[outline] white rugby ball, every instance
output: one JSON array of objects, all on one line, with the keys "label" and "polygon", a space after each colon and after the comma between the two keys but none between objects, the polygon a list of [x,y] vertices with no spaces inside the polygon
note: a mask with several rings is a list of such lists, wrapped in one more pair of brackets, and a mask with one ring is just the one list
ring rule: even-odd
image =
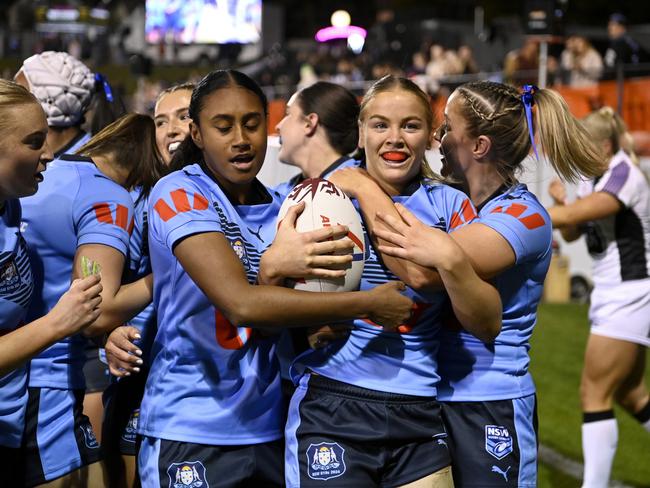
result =
[{"label": "white rugby ball", "polygon": [[306,232],[339,224],[345,225],[350,229],[347,238],[354,242],[353,260],[344,277],[333,279],[296,278],[294,288],[301,290],[322,292],[351,291],[358,289],[364,266],[365,244],[361,220],[351,200],[344,192],[329,181],[320,178],[305,179],[304,181],[292,189],[284,201],[278,215],[278,226],[291,206],[305,202],[305,208],[298,218],[296,224],[297,232]]}]

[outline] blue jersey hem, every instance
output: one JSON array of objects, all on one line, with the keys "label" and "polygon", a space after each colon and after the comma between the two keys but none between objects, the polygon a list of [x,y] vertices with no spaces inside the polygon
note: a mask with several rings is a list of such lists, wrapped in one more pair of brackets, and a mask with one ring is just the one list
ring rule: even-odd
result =
[{"label": "blue jersey hem", "polygon": [[43,381],[34,380],[32,383],[31,378],[27,385],[31,388],[48,388],[62,390],[77,390],[86,388],[85,382],[80,384],[67,382],[66,383],[62,383]]},{"label": "blue jersey hem", "polygon": [[244,445],[258,444],[275,441],[281,439],[284,435],[283,429],[273,433],[265,433],[249,438],[235,438],[231,437],[226,439],[220,439],[212,437],[193,434],[189,435],[181,433],[158,432],[151,430],[142,429],[137,431],[139,435],[159,439],[197,444],[203,444],[219,446],[231,445],[235,446]]},{"label": "blue jersey hem", "polygon": [[535,388],[528,390],[522,390],[515,392],[504,393],[489,395],[473,395],[469,396],[465,395],[444,395],[444,393],[439,393],[438,397],[438,401],[443,402],[471,402],[494,401],[515,399],[525,397],[536,394],[536,389]]},{"label": "blue jersey hem", "polygon": [[365,382],[350,381],[346,379],[341,379],[322,371],[317,368],[311,366],[307,368],[318,374],[333,380],[362,388],[373,390],[381,392],[413,396],[432,399],[437,398],[437,388],[430,388],[431,393],[425,393],[420,389],[412,390],[414,389],[405,389],[387,388],[385,383]]}]

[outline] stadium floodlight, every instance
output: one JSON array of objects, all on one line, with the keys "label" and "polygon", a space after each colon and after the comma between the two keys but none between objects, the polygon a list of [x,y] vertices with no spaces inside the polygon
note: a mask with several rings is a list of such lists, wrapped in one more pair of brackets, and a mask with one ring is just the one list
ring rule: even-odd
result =
[{"label": "stadium floodlight", "polygon": [[330,21],[331,19],[331,25],[337,27],[345,27],[351,25],[351,16],[347,11],[343,10],[336,10],[331,16]]},{"label": "stadium floodlight", "polygon": [[358,55],[362,50],[367,36],[367,31],[361,27],[357,26],[351,25],[351,18],[349,13],[344,10],[338,10],[333,12],[330,19],[332,25],[321,29],[316,33],[315,38],[317,41],[322,43],[338,39],[343,39],[347,40],[348,48]]}]

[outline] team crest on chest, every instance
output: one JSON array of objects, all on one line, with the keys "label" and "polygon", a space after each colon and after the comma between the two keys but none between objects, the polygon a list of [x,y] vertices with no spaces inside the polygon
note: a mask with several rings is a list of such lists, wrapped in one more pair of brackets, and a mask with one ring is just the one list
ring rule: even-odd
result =
[{"label": "team crest on chest", "polygon": [[244,266],[248,266],[249,262],[247,253],[244,241],[241,237],[237,237],[229,239],[231,245],[233,249]]},{"label": "team crest on chest", "polygon": [[169,478],[169,488],[209,488],[206,478],[206,469],[200,461],[191,462],[173,463],[168,467],[167,471]]},{"label": "team crest on chest", "polygon": [[308,476],[313,479],[322,480],[326,480],[338,477],[344,474],[346,469],[344,458],[344,454],[345,450],[337,443],[330,443],[325,442],[317,444],[311,444],[306,452],[307,460]]},{"label": "team crest on chest", "polygon": [[513,439],[510,435],[508,429],[502,426],[490,425],[485,425],[485,447],[486,451],[498,460],[502,459],[513,451]]},{"label": "team crest on chest", "polygon": [[13,258],[7,261],[7,262],[0,264],[0,293],[10,293],[18,289],[21,283],[19,271]]}]

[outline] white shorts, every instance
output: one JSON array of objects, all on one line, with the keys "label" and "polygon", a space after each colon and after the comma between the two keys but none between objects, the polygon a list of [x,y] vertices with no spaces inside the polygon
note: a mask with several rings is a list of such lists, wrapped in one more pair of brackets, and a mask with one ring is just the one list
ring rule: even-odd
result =
[{"label": "white shorts", "polygon": [[636,280],[609,287],[597,286],[592,290],[589,316],[591,323],[591,333],[639,344],[650,348],[650,279]]}]

